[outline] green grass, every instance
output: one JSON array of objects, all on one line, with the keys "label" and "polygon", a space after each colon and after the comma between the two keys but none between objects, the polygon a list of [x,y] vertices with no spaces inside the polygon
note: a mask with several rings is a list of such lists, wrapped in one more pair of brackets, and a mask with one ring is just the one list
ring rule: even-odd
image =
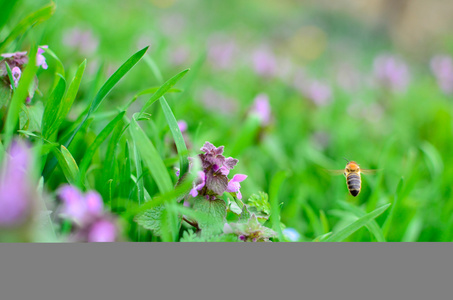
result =
[{"label": "green grass", "polygon": [[[126,6],[101,0],[94,3],[71,1],[56,4],[48,1],[22,1],[20,7],[9,1],[0,1],[4,9],[0,14],[0,53],[26,51],[31,54],[29,63],[22,71],[18,87],[11,90],[6,84],[0,91],[0,161],[5,157],[5,151],[16,137],[26,138],[36,151],[37,173],[50,206],[56,208],[60,202],[55,196],[60,186],[69,182],[85,191],[96,190],[102,195],[106,209],[121,220],[122,239],[133,241],[227,240],[232,237],[218,232],[221,222],[240,223],[246,212],[243,208],[250,196],[262,191],[269,195],[270,215],[262,219],[262,225],[275,231],[274,241],[286,241],[285,228],[294,228],[300,235],[299,241],[399,242],[404,241],[453,241],[453,197],[451,186],[453,181],[452,132],[453,96],[442,92],[429,68],[429,59],[436,53],[453,54],[448,48],[422,49],[412,56],[395,44],[385,34],[376,35],[376,41],[368,40],[376,31],[373,25],[339,13],[331,20],[327,11],[302,4],[268,6],[255,1],[246,4],[234,0],[227,12],[223,4],[201,2],[196,10],[179,1],[167,9],[133,1]],[[186,197],[199,211],[182,206],[183,200],[197,179],[198,160],[189,167],[189,157],[196,157],[205,141],[225,147],[224,156],[237,158],[239,162],[228,176],[247,174],[247,179],[241,183],[242,202],[234,194],[218,197],[211,221],[204,202]],[[407,63],[410,71],[410,84],[401,92],[394,92],[373,82],[373,59],[382,52],[399,53]],[[362,175],[362,192],[356,197],[349,196],[344,176],[331,176],[327,170],[345,168],[343,157],[357,161],[363,168],[381,170],[374,175]],[[315,27],[326,35],[328,42],[314,59],[306,59],[295,44],[297,31],[307,25]],[[331,88],[332,95],[327,105],[317,105],[295,87],[296,73],[305,71],[305,78],[322,80]],[[283,73],[289,60],[289,71],[282,75],[261,76],[254,71],[252,53],[263,45],[273,49],[278,60],[275,71]],[[72,28],[89,29],[99,42],[95,51],[67,45],[66,38]],[[228,41],[233,38],[238,50],[225,66],[219,58],[213,60],[208,47],[216,37]],[[271,122],[265,127],[256,115],[250,113],[254,98],[261,92],[269,96],[272,115]],[[350,89],[341,86],[337,71],[342,63],[347,63],[358,72],[359,82]],[[56,215],[51,215],[52,235],[64,239],[71,228]],[[35,66],[37,45],[50,45],[45,55],[50,69]],[[181,220],[182,215],[200,220],[205,233],[198,237],[192,234],[195,227]],[[322,46],[307,38],[302,48],[311,50]],[[177,62],[172,58],[181,46],[188,54]],[[189,128],[183,133],[178,126],[179,119],[187,122]],[[32,102],[25,105],[26,97],[36,84]],[[228,206],[234,201],[236,213],[225,209],[222,201]],[[5,66],[5,78],[12,79],[10,66]],[[147,214],[149,218],[136,223],[140,214]],[[143,36],[150,46],[138,45]],[[101,13],[107,4],[111,9],[108,14]],[[211,14],[199,18],[208,7]],[[228,45],[219,48],[228,52]],[[209,90],[217,92],[209,97]]]}]

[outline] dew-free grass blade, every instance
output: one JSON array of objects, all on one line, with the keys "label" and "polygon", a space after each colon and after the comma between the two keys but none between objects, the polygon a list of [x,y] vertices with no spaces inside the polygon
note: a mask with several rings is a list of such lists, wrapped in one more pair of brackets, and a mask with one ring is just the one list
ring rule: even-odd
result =
[{"label": "dew-free grass blade", "polygon": [[57,148],[56,147],[52,147],[53,152],[62,170],[64,175],[69,183],[71,184],[75,184],[78,174],[78,167],[74,159],[69,151],[62,145],[61,147],[61,151]]},{"label": "dew-free grass blade", "polygon": [[285,179],[287,175],[285,171],[278,171],[273,177],[270,183],[269,193],[269,197],[271,208],[271,215],[270,217],[272,225],[272,229],[277,232],[279,240],[283,242],[283,235],[280,224],[280,210],[278,198],[278,194],[282,184]]},{"label": "dew-free grass blade", "polygon": [[[379,226],[375,220],[373,219],[368,223],[364,226],[375,236],[377,242],[386,242],[383,231]],[[359,217],[359,218],[364,216],[365,212],[361,210],[361,209],[350,204],[345,202],[339,202],[339,204],[344,210],[352,212],[355,216]]]},{"label": "dew-free grass blade", "polygon": [[67,148],[77,133],[89,117],[91,113],[95,111],[101,104],[104,99],[122,78],[134,67],[147,51],[148,47],[146,47],[141,50],[137,52],[133,55],[114,72],[104,84],[100,89],[91,103],[90,107],[87,114],[83,120],[74,131],[66,143],[65,144]]},{"label": "dew-free grass blade", "polygon": [[344,240],[359,229],[367,224],[372,220],[373,220],[385,211],[391,204],[390,203],[385,205],[384,205],[369,213],[361,217],[349,225],[339,231],[332,234],[329,238],[324,241],[328,242],[339,242]]},{"label": "dew-free grass blade", "polygon": [[[30,27],[35,26],[45,21],[51,17],[55,11],[56,7],[55,3],[51,2],[50,4],[32,13],[19,22],[5,39],[4,41],[0,43],[0,53],[3,53],[6,48],[11,42],[21,35],[27,31]],[[15,1],[10,1],[13,2]],[[3,11],[3,6],[2,9]]]},{"label": "dew-free grass blade", "polygon": [[148,168],[161,193],[165,193],[170,191],[173,187],[170,176],[164,164],[162,159],[154,146],[150,140],[138,124],[135,119],[136,114],[132,119],[129,127],[131,135],[134,141],[145,164]]},{"label": "dew-free grass blade", "polygon": [[62,99],[65,91],[66,85],[65,79],[59,75],[60,78],[55,88],[49,98],[45,106],[42,121],[42,134],[45,139],[49,139],[56,131],[55,125],[58,118],[58,114]]},{"label": "dew-free grass blade", "polygon": [[0,8],[1,6],[2,8],[0,11],[0,31],[7,22],[11,13],[12,12],[14,7],[19,1],[3,0],[2,0],[0,4]]},{"label": "dew-free grass blade", "polygon": [[156,101],[171,89],[190,69],[186,69],[171,78],[162,85],[151,97],[145,104],[141,110],[140,115],[143,113]]},{"label": "dew-free grass blade", "polygon": [[93,157],[95,153],[98,148],[105,140],[115,128],[117,126],[123,126],[119,122],[124,118],[125,112],[123,111],[116,116],[97,136],[94,141],[86,151],[82,160],[80,164],[80,169],[78,181],[80,188],[85,178],[86,172]]},{"label": "dew-free grass blade", "polygon": [[[114,72],[104,84],[100,89],[94,98],[89,107],[86,115],[76,128],[72,131],[64,144],[68,148],[75,136],[85,123],[88,119],[91,113],[93,112],[99,107],[103,100],[119,81],[123,77],[134,67],[147,51],[148,47],[146,47],[141,50],[137,52],[133,55]],[[48,178],[55,167],[57,162],[53,157],[48,163],[44,169],[43,174],[45,178]]]},{"label": "dew-free grass blade", "polygon": [[178,125],[175,117],[172,111],[164,97],[159,100],[171,132],[176,146],[179,158],[180,166],[180,176],[183,176],[188,170],[188,151],[183,137]]},{"label": "dew-free grass blade", "polygon": [[393,204],[385,221],[382,227],[383,229],[384,236],[387,237],[390,227],[393,218],[394,212],[402,195],[403,188],[404,184],[404,179],[402,176],[398,183],[395,194]]},{"label": "dew-free grass blade", "polygon": [[30,54],[29,61],[19,81],[18,86],[11,100],[7,114],[5,123],[4,128],[4,145],[7,149],[12,138],[13,133],[19,119],[19,115],[21,107],[25,100],[28,95],[28,89],[32,82],[37,71],[36,60],[37,47],[33,45]]}]

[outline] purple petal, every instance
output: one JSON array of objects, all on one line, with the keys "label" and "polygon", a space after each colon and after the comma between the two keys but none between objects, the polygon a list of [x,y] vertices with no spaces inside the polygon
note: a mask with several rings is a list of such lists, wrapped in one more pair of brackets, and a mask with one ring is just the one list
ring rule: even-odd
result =
[{"label": "purple petal", "polygon": [[188,126],[186,122],[183,120],[181,120],[177,122],[179,128],[181,132],[185,132],[187,130]]},{"label": "purple petal", "polygon": [[102,215],[103,211],[103,201],[100,195],[95,191],[90,191],[85,195],[86,209],[86,213],[92,216],[98,216]]},{"label": "purple petal", "polygon": [[237,174],[233,177],[232,181],[239,182],[241,182],[245,180],[248,176],[243,174]]},{"label": "purple petal", "polygon": [[66,185],[59,189],[59,197],[63,200],[62,215],[73,220],[75,222],[81,224],[85,217],[87,209],[86,204],[82,195],[79,190],[74,187],[69,185]]},{"label": "purple petal", "polygon": [[225,159],[224,166],[225,166],[229,169],[233,169],[234,167],[238,162],[238,160],[231,157],[229,157]]},{"label": "purple petal", "polygon": [[88,235],[88,242],[114,242],[116,239],[117,234],[117,230],[115,224],[112,222],[108,220],[103,220],[96,222],[91,228]]},{"label": "purple petal", "polygon": [[233,193],[239,192],[240,186],[239,182],[236,182],[232,180],[231,179],[228,183],[227,190],[226,188],[227,192],[235,192]]}]

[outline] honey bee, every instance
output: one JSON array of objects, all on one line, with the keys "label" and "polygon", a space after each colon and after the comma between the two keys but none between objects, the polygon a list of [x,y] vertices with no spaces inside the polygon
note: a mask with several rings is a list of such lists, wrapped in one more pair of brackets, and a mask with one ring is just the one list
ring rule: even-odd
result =
[{"label": "honey bee", "polygon": [[346,178],[347,187],[351,196],[356,197],[360,193],[361,187],[361,173],[366,174],[374,174],[377,170],[362,169],[357,162],[344,159],[348,162],[344,170],[332,170],[333,173],[339,174],[343,173]]}]

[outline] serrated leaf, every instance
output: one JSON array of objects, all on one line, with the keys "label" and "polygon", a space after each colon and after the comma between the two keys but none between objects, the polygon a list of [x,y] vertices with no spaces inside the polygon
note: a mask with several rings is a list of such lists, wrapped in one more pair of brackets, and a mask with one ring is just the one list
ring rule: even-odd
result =
[{"label": "serrated leaf", "polygon": [[160,206],[155,207],[137,215],[135,218],[135,220],[138,224],[146,229],[151,230],[155,235],[160,236],[161,236],[162,223],[161,224],[162,214],[165,209],[165,205],[158,205]]},{"label": "serrated leaf", "polygon": [[369,223],[372,219],[373,220],[385,211],[390,205],[390,203],[385,205],[384,205],[369,213],[358,219],[354,222],[337,232],[332,234],[329,238],[324,241],[328,242],[338,242],[342,241],[362,227]]},{"label": "serrated leaf", "polygon": [[197,197],[194,202],[193,208],[194,212],[203,213],[205,216],[201,218],[197,218],[198,225],[201,230],[202,237],[208,237],[217,234],[221,233],[226,220],[227,207],[224,201],[219,199],[215,200],[208,200],[203,197]]}]

